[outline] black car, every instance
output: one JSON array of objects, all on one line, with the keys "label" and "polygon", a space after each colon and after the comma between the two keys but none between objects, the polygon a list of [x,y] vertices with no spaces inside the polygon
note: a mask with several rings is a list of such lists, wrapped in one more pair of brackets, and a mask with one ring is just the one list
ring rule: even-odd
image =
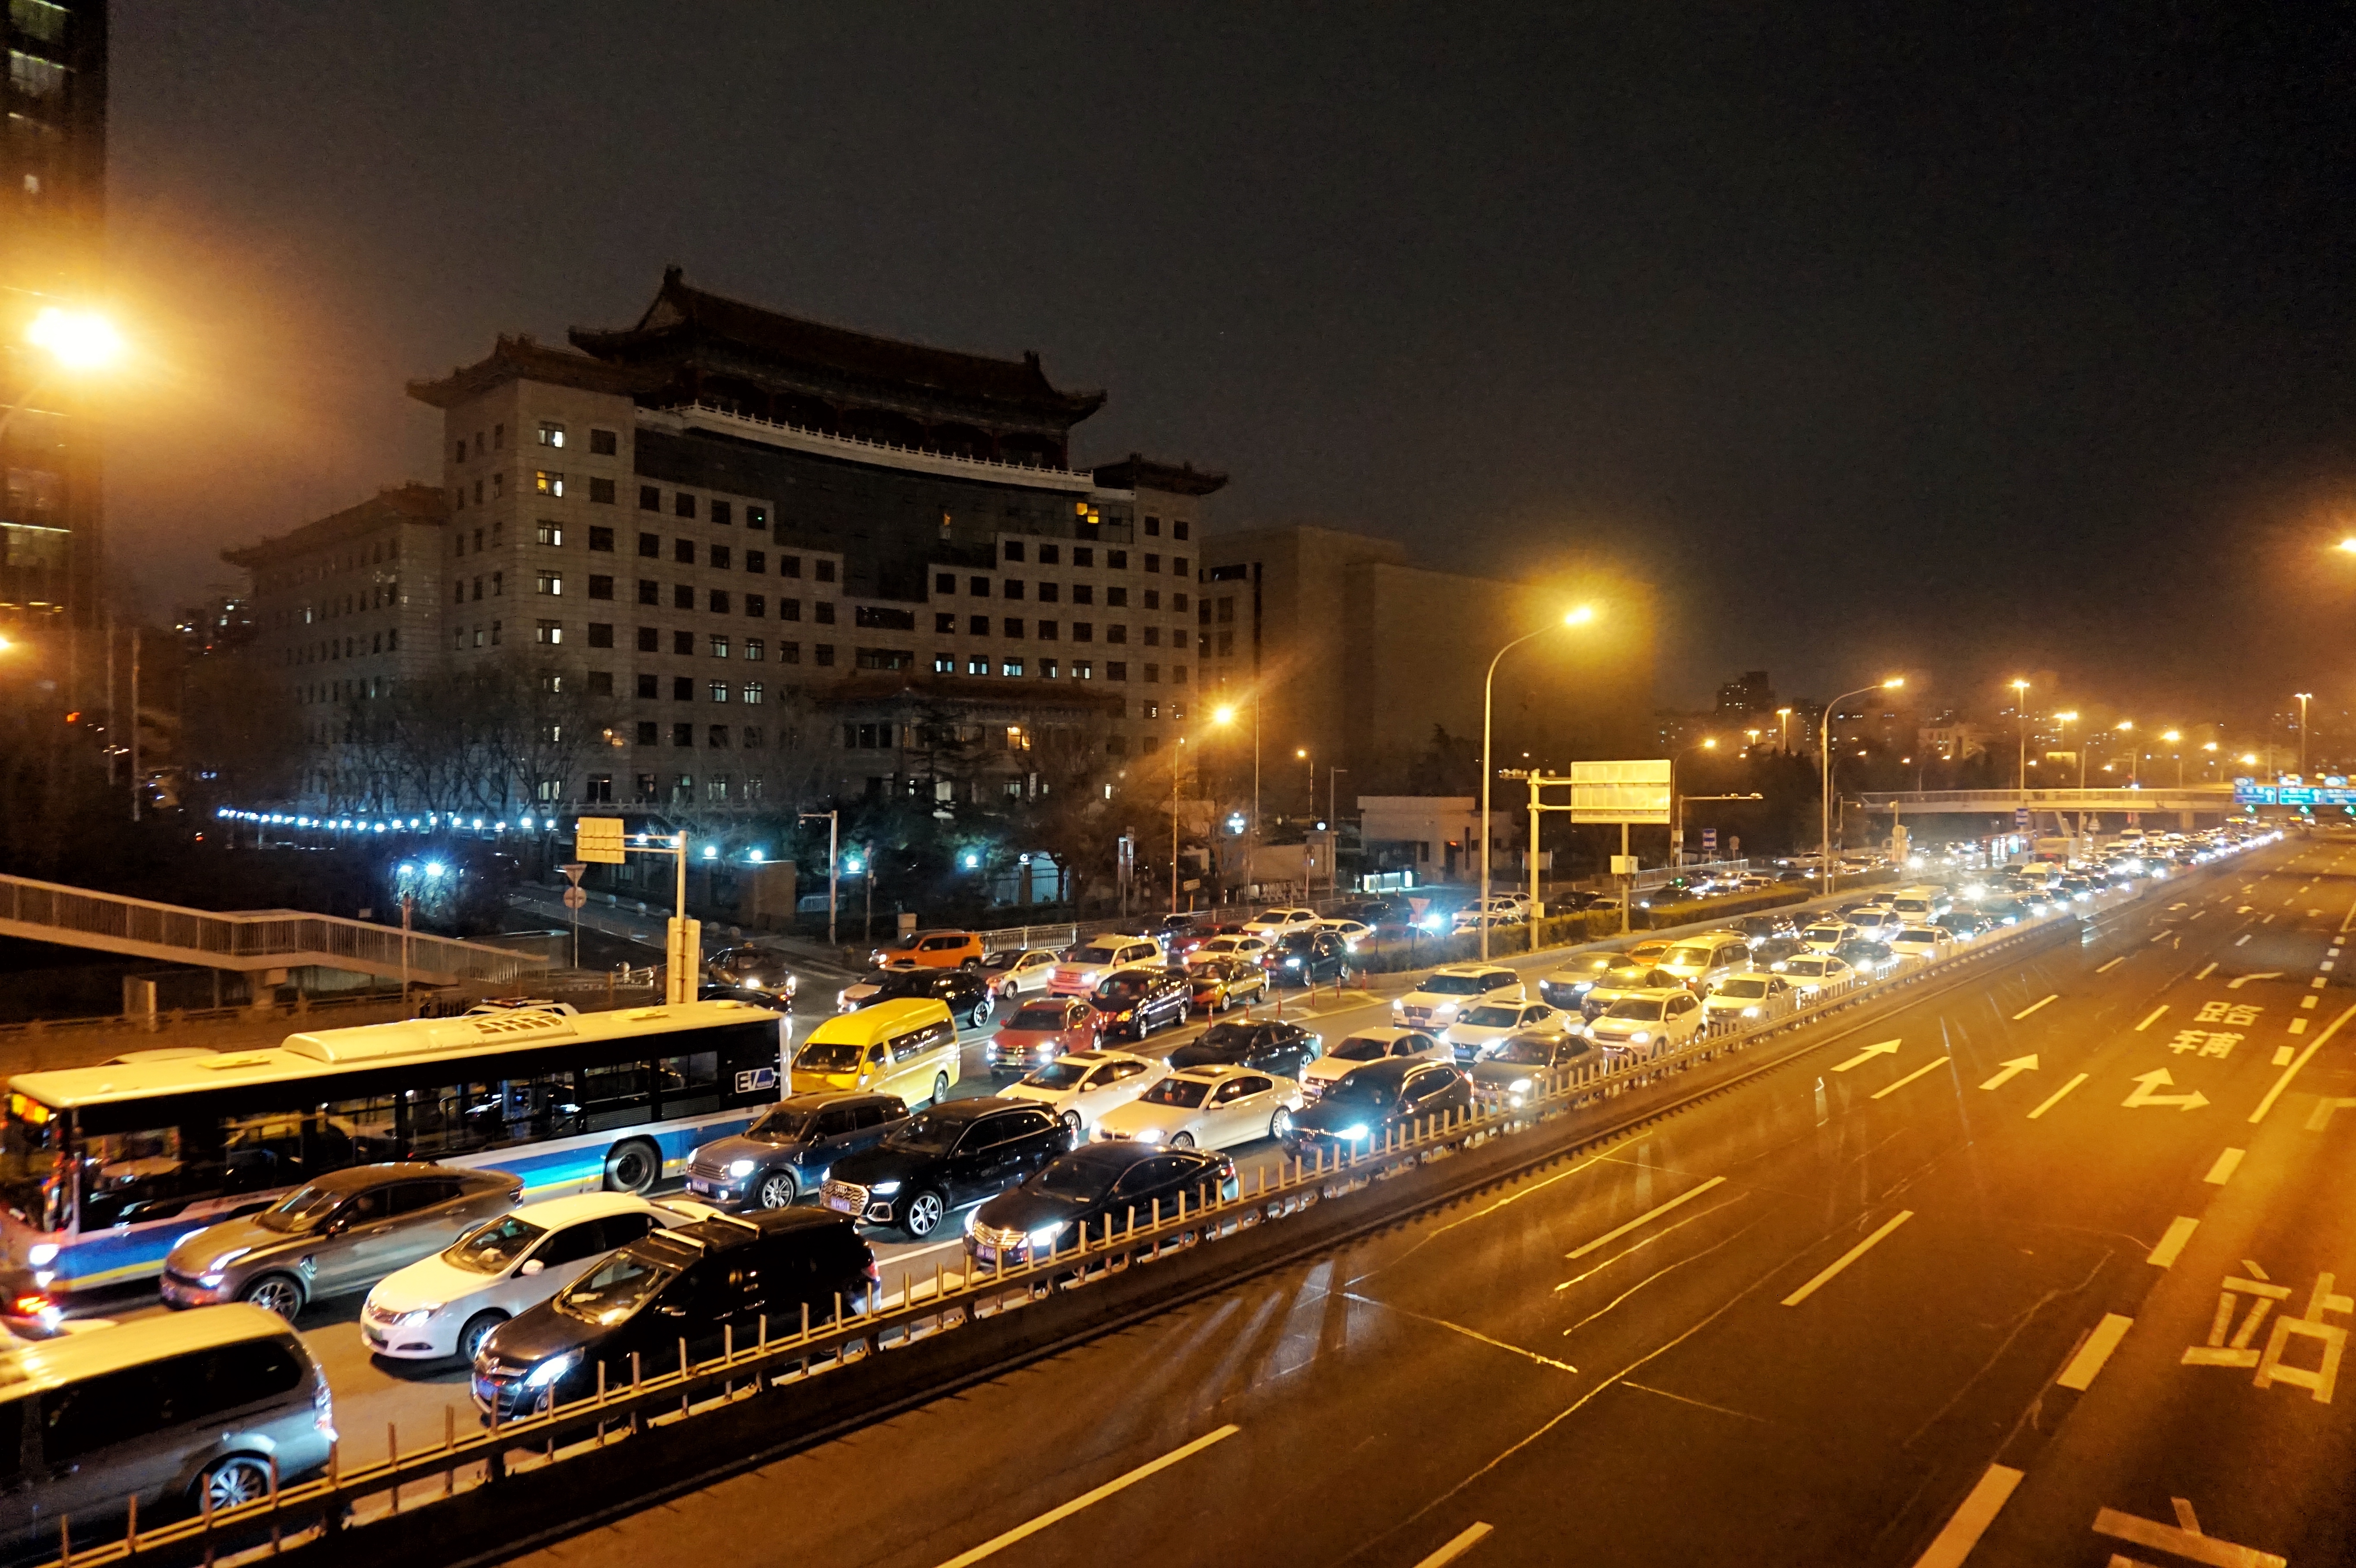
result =
[{"label": "black car", "polygon": [[1778,934],[1752,944],[1752,967],[1763,969],[1772,969],[1806,951],[1806,944],[1795,934]]},{"label": "black car", "polygon": [[1056,1157],[1020,1185],[983,1202],[964,1236],[968,1259],[979,1267],[1018,1266],[1057,1252],[1077,1249],[1084,1228],[1101,1238],[1106,1219],[1110,1216],[1116,1234],[1150,1221],[1158,1200],[1162,1215],[1174,1214],[1182,1196],[1190,1208],[1238,1196],[1239,1181],[1231,1160],[1224,1153],[1191,1147],[1169,1148],[1143,1143],[1112,1142],[1089,1145]]},{"label": "black car", "polygon": [[1339,936],[1328,930],[1290,933],[1280,939],[1264,960],[1275,983],[1311,986],[1323,980],[1337,980],[1348,975],[1348,947]]},{"label": "black car", "polygon": [[991,977],[979,970],[958,969],[909,968],[879,971],[866,977],[876,985],[873,993],[859,1001],[862,1008],[886,1000],[909,997],[936,998],[945,1002],[955,1019],[975,1028],[984,1027],[994,1014],[997,1000]]},{"label": "black car", "polygon": [[1166,1024],[1183,1025],[1190,1014],[1193,991],[1192,978],[1183,968],[1136,968],[1113,972],[1098,984],[1088,999],[1098,1015],[1102,1033],[1108,1038],[1127,1035],[1141,1040],[1154,1029]]},{"label": "black car", "polygon": [[1834,955],[1850,965],[1865,979],[1878,979],[1896,965],[1898,959],[1891,950],[1882,943],[1868,938],[1853,938],[1840,943],[1832,950]]},{"label": "black car", "polygon": [[1583,912],[1595,903],[1602,895],[1595,891],[1580,890],[1556,892],[1544,901],[1549,914],[1566,914]]},{"label": "black car", "polygon": [[1932,923],[1958,938],[1970,938],[1989,928],[1995,923],[1991,919],[1979,913],[1966,911],[1953,911],[1938,917]]},{"label": "black car", "polygon": [[1323,1095],[1295,1112],[1282,1142],[1289,1155],[1315,1155],[1320,1152],[1362,1152],[1379,1144],[1394,1128],[1445,1112],[1468,1113],[1473,1104],[1468,1073],[1451,1064],[1417,1059],[1388,1059],[1356,1068],[1324,1091]]},{"label": "black car", "polygon": [[1575,955],[1538,981],[1540,999],[1562,1010],[1579,1010],[1587,993],[1623,958],[1616,952],[1600,951]]},{"label": "black car", "polygon": [[1796,929],[1789,917],[1782,914],[1763,913],[1739,917],[1728,923],[1730,928],[1742,933],[1754,945],[1769,938],[1790,935]]},{"label": "black car", "polygon": [[705,983],[699,987],[696,999],[704,1001],[720,1000],[734,1001],[745,1006],[782,1014],[790,1014],[794,998],[787,993]]},{"label": "black car", "polygon": [[685,1182],[687,1191],[698,1200],[723,1210],[784,1208],[816,1195],[837,1158],[875,1147],[893,1126],[908,1118],[907,1107],[898,1097],[885,1093],[802,1093],[787,1097],[762,1114],[744,1134],[697,1146],[689,1159]]},{"label": "black car", "polygon": [[1602,1061],[1602,1051],[1592,1041],[1581,1037],[1537,1032],[1522,1032],[1507,1037],[1494,1054],[1475,1063],[1469,1071],[1474,1087],[1519,1104],[1543,1091],[1548,1075]]},{"label": "black car", "polygon": [[494,1328],[472,1364],[472,1395],[478,1409],[503,1421],[594,1394],[602,1363],[607,1388],[628,1386],[633,1351],[645,1376],[678,1370],[681,1339],[693,1360],[708,1360],[725,1347],[731,1328],[738,1349],[758,1342],[765,1316],[772,1339],[799,1329],[805,1307],[813,1326],[843,1313],[863,1311],[880,1281],[872,1250],[845,1218],[801,1208],[711,1219],[651,1232],[610,1255],[553,1296]]},{"label": "black car", "polygon": [[891,1129],[876,1148],[840,1159],[819,1194],[823,1207],[871,1225],[895,1225],[914,1240],[930,1236],[950,1211],[983,1200],[1024,1179],[1070,1146],[1070,1134],[1062,1122],[1036,1104],[992,1096],[942,1103]]},{"label": "black car", "polygon": [[1167,1060],[1173,1070],[1204,1066],[1237,1066],[1298,1079],[1302,1069],[1322,1052],[1322,1037],[1299,1024],[1276,1020],[1256,1021],[1246,1019],[1214,1023],[1201,1036],[1173,1050]]}]

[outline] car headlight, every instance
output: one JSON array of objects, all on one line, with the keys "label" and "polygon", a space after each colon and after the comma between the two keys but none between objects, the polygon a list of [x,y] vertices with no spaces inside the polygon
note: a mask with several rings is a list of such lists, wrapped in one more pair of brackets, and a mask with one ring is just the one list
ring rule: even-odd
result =
[{"label": "car headlight", "polygon": [[756,1168],[756,1162],[748,1158],[732,1161],[727,1168],[728,1174],[733,1178],[740,1179],[750,1177]]},{"label": "car headlight", "polygon": [[59,1243],[44,1243],[36,1244],[27,1249],[27,1257],[28,1264],[35,1267],[45,1267],[55,1262],[60,1251]]},{"label": "car headlight", "polygon": [[1527,1093],[1533,1086],[1533,1080],[1527,1077],[1515,1079],[1509,1085],[1509,1092],[1516,1094]]},{"label": "car headlight", "polygon": [[902,1182],[896,1179],[874,1183],[868,1189],[871,1194],[876,1196],[890,1196],[901,1189]]},{"label": "car headlight", "polygon": [[585,1351],[576,1349],[549,1359],[533,1369],[523,1380],[523,1387],[535,1390],[548,1388],[582,1363]]},{"label": "car headlight", "polygon": [[1343,1140],[1355,1141],[1366,1138],[1369,1130],[1366,1124],[1355,1124],[1340,1130],[1336,1136]]},{"label": "car headlight", "polygon": [[1440,1002],[1433,1007],[1432,1013],[1435,1018],[1452,1018],[1458,1010],[1460,1005],[1452,1002]]},{"label": "car headlight", "polygon": [[1298,956],[1290,956],[1286,959],[1286,967],[1300,967],[1301,961]]},{"label": "car headlight", "polygon": [[1756,1006],[1750,1006],[1741,1009],[1740,1016],[1747,1018],[1755,1018],[1761,1016],[1762,1009]]},{"label": "car headlight", "polygon": [[412,1327],[423,1324],[440,1313],[445,1304],[430,1304],[391,1316],[388,1321],[394,1327]]},{"label": "car headlight", "polygon": [[1167,1136],[1163,1129],[1153,1127],[1148,1127],[1136,1134],[1136,1141],[1150,1143],[1159,1143]]},{"label": "car headlight", "polygon": [[1027,1235],[1028,1246],[1034,1251],[1045,1250],[1052,1247],[1058,1236],[1069,1228],[1069,1221],[1061,1221],[1032,1231]]},{"label": "car headlight", "polygon": [[1649,1031],[1638,1030],[1633,1032],[1628,1037],[1631,1042],[1638,1044],[1648,1043],[1650,1037]]},{"label": "car headlight", "polygon": [[218,1289],[224,1282],[226,1277],[224,1274],[216,1272],[200,1275],[198,1280],[199,1285],[208,1289]]}]

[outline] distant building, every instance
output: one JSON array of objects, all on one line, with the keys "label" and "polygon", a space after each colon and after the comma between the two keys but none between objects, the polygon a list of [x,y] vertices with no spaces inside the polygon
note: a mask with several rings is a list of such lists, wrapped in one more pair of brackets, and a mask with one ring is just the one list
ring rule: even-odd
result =
[{"label": "distant building", "polygon": [[1917,728],[1915,745],[1922,752],[1951,762],[1959,762],[1987,753],[1993,732],[1983,726],[1955,718],[1950,713],[1931,723]]},{"label": "distant building", "polygon": [[1756,720],[1773,717],[1779,704],[1766,670],[1753,670],[1720,686],[1717,692],[1716,710],[1721,719],[1739,728],[1762,727]]}]

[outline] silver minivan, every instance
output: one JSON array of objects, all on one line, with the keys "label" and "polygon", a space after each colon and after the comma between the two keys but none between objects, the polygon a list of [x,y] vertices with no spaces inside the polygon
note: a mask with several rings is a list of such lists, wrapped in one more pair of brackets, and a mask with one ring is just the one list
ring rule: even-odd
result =
[{"label": "silver minivan", "polygon": [[1690,990],[1703,993],[1726,976],[1750,968],[1752,955],[1746,937],[1741,933],[1714,933],[1684,940],[1670,947],[1658,961],[1658,967],[1674,976]]},{"label": "silver minivan", "polygon": [[207,1496],[216,1511],[269,1496],[273,1459],[282,1488],[325,1467],[335,1435],[327,1381],[285,1321],[261,1307],[233,1303],[114,1324],[51,1339],[21,1343],[0,1354],[0,1562],[45,1561],[59,1555],[61,1520],[76,1540],[94,1543],[121,1536],[134,1497],[141,1528],[203,1511]]}]

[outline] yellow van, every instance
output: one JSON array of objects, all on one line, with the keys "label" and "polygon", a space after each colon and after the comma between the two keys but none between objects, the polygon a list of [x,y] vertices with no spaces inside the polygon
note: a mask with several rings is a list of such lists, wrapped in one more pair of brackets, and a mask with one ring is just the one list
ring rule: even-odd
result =
[{"label": "yellow van", "polygon": [[894,1094],[909,1104],[942,1099],[960,1077],[961,1051],[955,1024],[946,1004],[937,998],[909,997],[886,1001],[825,1019],[810,1034],[792,1058],[789,1092],[857,1091]]}]

